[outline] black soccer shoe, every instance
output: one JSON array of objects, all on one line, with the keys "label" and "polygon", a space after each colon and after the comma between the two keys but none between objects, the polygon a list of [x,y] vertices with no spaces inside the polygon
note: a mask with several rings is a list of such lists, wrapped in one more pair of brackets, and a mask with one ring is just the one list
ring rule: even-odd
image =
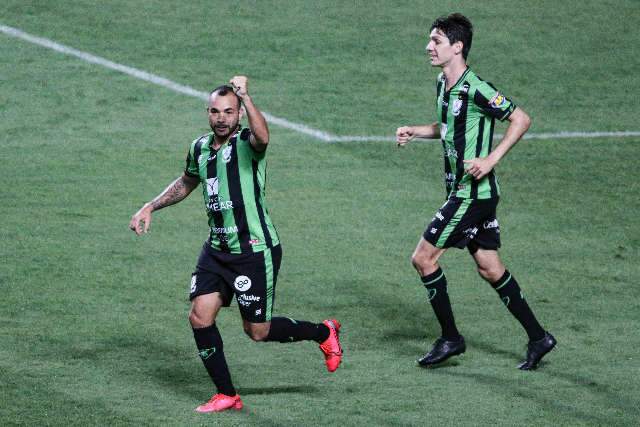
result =
[{"label": "black soccer shoe", "polygon": [[518,367],[521,370],[535,370],[538,366],[539,361],[556,346],[557,340],[549,333],[545,331],[545,336],[541,339],[537,341],[533,341],[528,343],[526,356],[526,360],[519,364]]},{"label": "black soccer shoe", "polygon": [[458,340],[452,341],[448,341],[441,337],[434,342],[433,348],[429,352],[416,361],[420,366],[427,367],[443,362],[453,356],[460,355],[466,351],[466,347],[464,339],[461,335]]}]

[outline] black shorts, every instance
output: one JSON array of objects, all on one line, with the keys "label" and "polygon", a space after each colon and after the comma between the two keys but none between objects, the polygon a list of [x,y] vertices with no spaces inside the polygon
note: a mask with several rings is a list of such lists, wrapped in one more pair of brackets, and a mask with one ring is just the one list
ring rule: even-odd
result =
[{"label": "black shorts", "polygon": [[236,298],[242,318],[253,323],[263,323],[271,320],[278,272],[280,267],[282,252],[280,245],[261,252],[245,254],[233,254],[217,251],[211,248],[209,244],[205,243],[201,252],[194,272],[192,276],[189,296],[191,301],[197,296],[216,292],[220,292],[225,306],[229,306],[234,293]]},{"label": "black shorts", "polygon": [[467,247],[471,253],[475,253],[478,248],[497,250],[500,246],[500,230],[496,215],[496,209],[499,199],[469,199],[451,198],[440,208],[424,232],[423,237],[434,246],[440,248],[456,247],[461,249]]}]

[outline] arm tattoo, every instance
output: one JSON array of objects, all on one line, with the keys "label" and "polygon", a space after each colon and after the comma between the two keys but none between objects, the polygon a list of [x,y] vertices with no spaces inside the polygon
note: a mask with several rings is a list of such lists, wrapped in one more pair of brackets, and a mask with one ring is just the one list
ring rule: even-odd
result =
[{"label": "arm tattoo", "polygon": [[154,210],[158,210],[177,203],[184,199],[193,189],[186,186],[181,176],[172,183],[159,195],[150,202]]}]

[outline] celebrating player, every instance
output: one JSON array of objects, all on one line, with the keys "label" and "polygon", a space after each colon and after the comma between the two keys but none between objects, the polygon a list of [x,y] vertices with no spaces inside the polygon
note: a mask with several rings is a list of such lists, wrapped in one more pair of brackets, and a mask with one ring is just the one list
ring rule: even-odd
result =
[{"label": "celebrating player", "polygon": [[[187,157],[184,173],[155,198],[143,206],[131,219],[130,228],[138,235],[148,232],[153,212],[182,201],[201,183],[210,229],[208,240],[204,244],[191,279],[190,294],[191,306],[189,317],[199,354],[218,392],[207,402],[195,408],[199,412],[217,412],[232,408],[241,409],[243,404],[233,385],[223,350],[223,342],[215,320],[221,307],[228,306],[234,293],[243,321],[244,332],[254,340],[287,343],[297,341],[316,341],[324,355],[326,366],[331,373],[341,364],[342,352],[339,340],[340,323],[333,319],[318,324],[284,317],[272,317],[276,283],[281,259],[280,241],[267,211],[265,202],[266,152],[269,141],[269,132],[265,118],[254,104],[248,92],[248,79],[244,76],[234,76],[230,82],[231,86],[223,85],[213,90],[210,95],[207,110],[211,132],[198,138],[191,144]],[[249,128],[243,128],[238,124],[245,110],[248,118]]]},{"label": "celebrating player", "polygon": [[[541,327],[526,301],[514,276],[506,269],[499,257],[500,237],[496,212],[500,191],[494,168],[503,157],[519,140],[530,127],[530,117],[489,83],[482,80],[467,66],[466,61],[472,43],[472,26],[469,20],[459,13],[439,18],[432,24],[426,51],[430,58],[431,65],[443,69],[437,79],[437,122],[427,125],[399,127],[396,132],[397,145],[403,146],[415,138],[440,138],[444,147],[445,175],[447,199],[427,227],[412,256],[412,262],[421,277],[442,332],[430,351],[417,361],[422,367],[440,363],[451,357],[465,352],[466,345],[456,326],[447,291],[447,281],[438,263],[440,256],[450,247],[467,248],[476,263],[480,276],[490,283],[510,312],[523,326],[529,339],[525,360],[517,366],[523,370],[536,369],[540,360],[557,345],[555,338]],[[495,118],[509,121],[509,125],[499,145],[491,150]]]}]

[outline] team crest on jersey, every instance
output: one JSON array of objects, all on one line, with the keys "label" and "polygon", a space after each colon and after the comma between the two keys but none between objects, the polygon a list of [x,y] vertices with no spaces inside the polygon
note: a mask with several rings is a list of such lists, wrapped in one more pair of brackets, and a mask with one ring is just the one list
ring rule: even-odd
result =
[{"label": "team crest on jersey", "polygon": [[461,99],[456,99],[453,103],[452,113],[454,116],[458,116],[460,113],[462,108],[463,102]]},{"label": "team crest on jersey", "polygon": [[506,97],[498,92],[490,101],[490,105],[494,108],[500,108],[505,105],[506,101]]},{"label": "team crest on jersey", "polygon": [[227,163],[231,160],[231,155],[233,147],[230,145],[226,147],[225,147],[222,152],[222,157],[224,162]]},{"label": "team crest on jersey", "polygon": [[219,181],[218,177],[212,177],[214,178],[209,178],[206,180],[207,190],[207,194],[211,197],[218,195],[219,191]]}]

